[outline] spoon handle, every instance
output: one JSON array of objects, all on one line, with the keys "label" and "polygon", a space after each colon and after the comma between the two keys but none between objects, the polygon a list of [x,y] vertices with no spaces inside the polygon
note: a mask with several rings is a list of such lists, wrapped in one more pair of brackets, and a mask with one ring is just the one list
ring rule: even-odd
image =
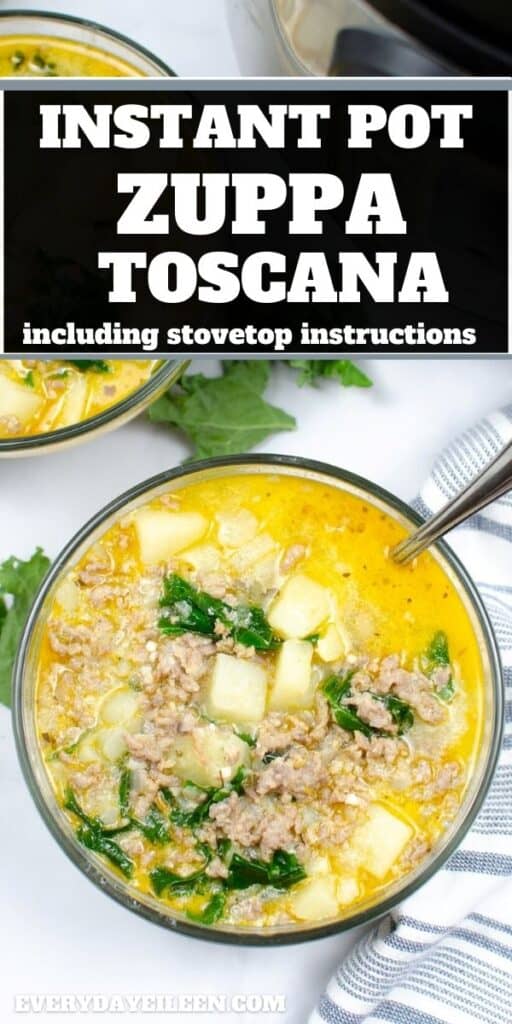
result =
[{"label": "spoon handle", "polygon": [[512,488],[512,440],[499,453],[466,487],[435,515],[429,519],[416,530],[392,549],[391,556],[396,563],[404,564],[410,561],[446,533]]}]

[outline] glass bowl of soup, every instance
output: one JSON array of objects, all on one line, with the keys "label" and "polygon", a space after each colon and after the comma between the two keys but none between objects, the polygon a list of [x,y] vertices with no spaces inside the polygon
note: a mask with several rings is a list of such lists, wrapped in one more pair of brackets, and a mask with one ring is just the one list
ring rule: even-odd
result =
[{"label": "glass bowl of soup", "polygon": [[20,360],[2,359],[0,363],[0,458],[44,453],[85,440],[102,432],[118,427],[140,413],[175,382],[183,371],[186,363],[175,361],[87,359],[81,360]]},{"label": "glass bowl of soup", "polygon": [[394,564],[389,551],[419,519],[407,505],[371,482],[337,468],[299,458],[255,455],[211,460],[171,470],[133,488],[92,518],[57,558],[32,608],[15,667],[15,735],[24,775],[42,817],[65,853],[94,883],[127,908],[167,928],[218,941],[265,945],[304,941],[347,929],[377,917],[418,888],[449,858],[469,828],[490,785],[503,727],[502,676],[494,635],[476,586],[444,542],[405,567]]},{"label": "glass bowl of soup", "polygon": [[[0,457],[46,452],[66,444],[74,443],[100,431],[119,425],[137,414],[174,382],[180,371],[176,363],[157,364],[142,360],[127,361],[101,360],[64,361],[0,360]],[[134,42],[111,30],[84,19],[56,14],[25,11],[2,11],[0,15],[0,77],[167,77],[174,74],[165,63]]]},{"label": "glass bowl of soup", "polygon": [[2,11],[0,15],[0,77],[165,77],[173,76],[174,72],[163,61],[135,42],[112,30],[87,19],[47,12],[17,11]]}]

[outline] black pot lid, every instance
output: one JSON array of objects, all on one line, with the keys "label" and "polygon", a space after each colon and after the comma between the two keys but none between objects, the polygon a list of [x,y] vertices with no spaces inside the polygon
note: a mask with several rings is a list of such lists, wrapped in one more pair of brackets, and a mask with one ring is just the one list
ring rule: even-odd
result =
[{"label": "black pot lid", "polygon": [[512,75],[512,0],[427,0],[368,0],[372,7],[390,21],[438,55],[467,71],[483,75]]},{"label": "black pot lid", "polygon": [[460,70],[444,61],[440,61],[433,53],[420,49],[414,41],[395,34],[376,32],[369,29],[343,29],[338,34],[329,73],[333,76],[352,77],[448,77],[460,74]]}]

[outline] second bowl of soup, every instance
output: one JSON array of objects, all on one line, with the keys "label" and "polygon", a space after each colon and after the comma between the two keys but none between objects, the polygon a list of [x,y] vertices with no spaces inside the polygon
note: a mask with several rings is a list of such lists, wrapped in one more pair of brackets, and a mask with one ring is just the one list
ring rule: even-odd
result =
[{"label": "second bowl of soup", "polygon": [[[0,456],[38,453],[84,438],[92,432],[119,424],[137,413],[175,379],[175,363],[162,368],[149,361],[137,360],[124,363],[115,360],[59,361],[0,360]],[[4,11],[0,13],[0,77],[22,78],[27,77],[166,77],[174,74],[169,67],[142,47],[116,32],[85,19],[44,12]]]},{"label": "second bowl of soup", "polygon": [[172,361],[130,360],[16,360],[0,359],[0,457],[46,452],[82,440],[101,431],[116,427],[137,415],[178,379],[185,364]]},{"label": "second bowl of soup", "polygon": [[101,78],[122,77],[165,77],[174,75],[172,70],[162,61],[137,43],[113,30],[86,19],[48,12],[16,11],[1,11],[0,16],[0,77],[97,77]]}]

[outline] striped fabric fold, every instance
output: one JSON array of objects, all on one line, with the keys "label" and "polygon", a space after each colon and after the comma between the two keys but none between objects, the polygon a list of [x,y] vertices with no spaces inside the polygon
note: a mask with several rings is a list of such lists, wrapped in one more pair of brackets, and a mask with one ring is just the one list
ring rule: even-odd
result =
[{"label": "striped fabric fold", "polygon": [[[486,800],[464,842],[437,875],[366,934],[344,960],[308,1021],[314,1024],[512,1024],[512,491],[453,531],[448,542],[467,567],[478,586],[496,632],[504,669],[506,692],[505,737],[496,774]],[[440,455],[414,506],[423,516],[431,516],[466,485],[512,438],[512,404],[464,433]]]}]

